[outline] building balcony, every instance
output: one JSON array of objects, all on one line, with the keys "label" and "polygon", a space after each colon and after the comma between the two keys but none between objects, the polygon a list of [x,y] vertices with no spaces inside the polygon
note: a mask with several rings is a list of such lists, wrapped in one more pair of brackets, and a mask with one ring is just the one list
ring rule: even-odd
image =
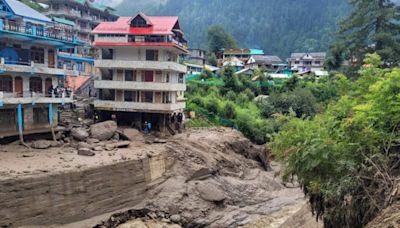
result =
[{"label": "building balcony", "polygon": [[65,91],[63,93],[56,96],[55,94],[49,95],[41,93],[29,92],[18,93],[14,93],[4,92],[0,91],[0,102],[4,105],[26,104],[47,104],[51,103],[56,104],[73,103],[73,93],[69,95],[67,95]]},{"label": "building balcony", "polygon": [[95,67],[102,68],[128,69],[133,69],[133,70],[137,69],[146,70],[154,70],[169,71],[173,71],[181,73],[186,73],[187,69],[185,65],[180,64],[176,62],[162,61],[135,61],[115,60],[96,60],[95,63]]},{"label": "building balcony", "polygon": [[95,81],[94,82],[94,87],[98,89],[108,89],[129,90],[154,91],[185,91],[186,89],[186,84],[175,83],[171,83],[149,82],[145,82],[123,81],[115,81],[101,80],[97,80]]},{"label": "building balcony", "polygon": [[65,16],[66,15],[70,17],[81,18],[82,16],[82,15],[81,11],[79,11],[71,9],[65,8],[61,8],[61,9],[54,10],[56,9],[50,9],[47,13],[46,11],[46,15],[50,16],[51,15]]},{"label": "building balcony", "polygon": [[177,111],[182,111],[186,106],[185,102],[171,103],[167,104],[161,103],[144,103],[136,102],[116,101],[95,100],[94,103],[94,107],[98,110],[114,111],[135,112],[143,112],[166,113],[171,113]]},{"label": "building balcony", "polygon": [[18,72],[25,73],[38,74],[59,75],[64,75],[77,76],[79,75],[79,71],[71,69],[67,69],[67,68],[66,64],[61,67],[57,67],[55,64],[54,67],[50,67],[44,64],[39,64],[35,63],[32,61],[28,63],[29,62],[15,62],[7,61],[3,58],[1,58],[0,65],[0,72]]},{"label": "building balcony", "polygon": [[137,38],[128,37],[128,40],[124,35],[123,39],[119,37],[113,37],[101,36],[100,34],[96,37],[94,45],[100,47],[104,46],[105,47],[122,46],[145,47],[160,47],[169,48],[167,47],[174,48],[180,50],[181,53],[188,53],[188,48],[187,43],[184,43],[179,41],[175,39],[168,40],[167,38],[143,38],[145,37],[139,38],[141,39]]},{"label": "building balcony", "polygon": [[51,45],[51,41],[59,41],[55,44],[60,46],[60,42],[77,43],[78,41],[74,35],[63,32],[53,32],[56,30],[50,27],[42,28],[34,26],[25,26],[24,24],[12,22],[4,24],[1,20],[0,23],[0,32],[4,33],[3,36],[13,38],[17,36],[14,34],[24,35],[26,39],[41,39],[43,43],[47,41]]}]

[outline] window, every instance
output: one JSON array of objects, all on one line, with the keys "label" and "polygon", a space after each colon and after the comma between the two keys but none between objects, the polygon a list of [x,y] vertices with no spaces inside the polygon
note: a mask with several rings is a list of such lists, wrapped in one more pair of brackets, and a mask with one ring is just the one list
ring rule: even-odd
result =
[{"label": "window", "polygon": [[31,50],[31,61],[34,61],[32,62],[36,63],[44,64],[44,49],[42,48],[32,47]]},{"label": "window", "polygon": [[125,81],[136,81],[136,71],[130,70],[125,70]]},{"label": "window", "polygon": [[15,128],[16,124],[16,111],[13,109],[0,109],[0,130],[9,130]]},{"label": "window", "polygon": [[101,79],[104,80],[113,80],[113,70],[107,69],[109,70],[101,70]]},{"label": "window", "polygon": [[149,61],[158,61],[158,51],[156,50],[146,50],[146,60]]},{"label": "window", "polygon": [[154,77],[154,72],[152,71],[142,71],[142,82],[153,82],[154,80],[153,81]]},{"label": "window", "polygon": [[300,61],[294,61],[294,64],[300,64]]},{"label": "window", "polygon": [[115,90],[105,89],[101,89],[100,88],[99,93],[100,100],[113,101],[115,101]]},{"label": "window", "polygon": [[12,77],[8,76],[0,76],[0,91],[7,92],[13,92],[12,83],[13,85],[12,81]]},{"label": "window", "polygon": [[30,90],[31,92],[42,93],[43,93],[42,83],[42,79],[39,77],[31,77],[29,82]]},{"label": "window", "polygon": [[319,61],[315,61],[315,65],[321,65],[321,62]]},{"label": "window", "polygon": [[143,28],[148,27],[146,20],[141,16],[139,15],[135,18],[134,19],[131,24],[131,27],[138,28]]},{"label": "window", "polygon": [[153,92],[142,92],[141,97],[141,102],[148,103],[153,103]]},{"label": "window", "polygon": [[124,91],[124,101],[131,102],[137,102],[138,100],[138,92],[136,91]]},{"label": "window", "polygon": [[114,55],[113,51],[114,53],[113,49],[101,49],[102,53],[102,59],[108,60],[112,60],[113,58],[113,53]]},{"label": "window", "polygon": [[44,124],[48,123],[49,113],[47,108],[45,107],[41,107],[43,108],[33,108],[33,124]]},{"label": "window", "polygon": [[166,81],[164,82],[169,83],[170,81],[170,74],[168,71],[166,74]]},{"label": "window", "polygon": [[179,74],[178,83],[182,83],[180,84],[184,83],[184,74],[182,73]]},{"label": "window", "polygon": [[312,61],[304,61],[304,65],[311,65],[312,63]]}]

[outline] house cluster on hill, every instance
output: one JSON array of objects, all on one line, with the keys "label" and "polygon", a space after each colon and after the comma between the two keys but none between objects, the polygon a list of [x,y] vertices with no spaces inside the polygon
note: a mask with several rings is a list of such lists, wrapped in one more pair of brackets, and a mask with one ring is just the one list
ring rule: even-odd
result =
[{"label": "house cluster on hill", "polygon": [[284,62],[280,57],[272,55],[265,55],[264,51],[259,49],[222,49],[216,54],[218,61],[217,66],[213,66],[207,65],[206,51],[201,49],[189,49],[189,55],[185,58],[188,69],[188,75],[201,74],[205,69],[213,71],[216,71],[222,67],[230,66],[233,67],[238,74],[247,74],[252,75],[256,69],[260,69],[268,73],[273,76],[282,76],[276,74],[283,74],[283,72],[287,72],[296,73],[300,75],[311,73],[313,73],[319,76],[326,75],[324,68],[326,53],[322,52],[308,53],[292,53],[290,57]]}]

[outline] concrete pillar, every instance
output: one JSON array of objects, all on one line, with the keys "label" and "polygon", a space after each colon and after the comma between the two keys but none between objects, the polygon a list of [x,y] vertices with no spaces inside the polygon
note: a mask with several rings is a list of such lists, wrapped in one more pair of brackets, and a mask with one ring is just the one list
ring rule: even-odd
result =
[{"label": "concrete pillar", "polygon": [[164,114],[159,114],[159,119],[160,133],[161,137],[165,136],[166,130],[166,115]]},{"label": "concrete pillar", "polygon": [[30,130],[34,129],[33,114],[33,107],[28,105],[26,105],[25,107],[24,105],[23,114],[24,130]]}]

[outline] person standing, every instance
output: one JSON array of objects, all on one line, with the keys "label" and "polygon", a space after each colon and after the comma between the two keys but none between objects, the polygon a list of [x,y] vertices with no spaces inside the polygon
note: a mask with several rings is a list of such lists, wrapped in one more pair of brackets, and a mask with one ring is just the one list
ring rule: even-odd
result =
[{"label": "person standing", "polygon": [[144,134],[146,134],[146,136],[149,132],[148,126],[148,122],[146,121],[145,120],[144,127]]}]

